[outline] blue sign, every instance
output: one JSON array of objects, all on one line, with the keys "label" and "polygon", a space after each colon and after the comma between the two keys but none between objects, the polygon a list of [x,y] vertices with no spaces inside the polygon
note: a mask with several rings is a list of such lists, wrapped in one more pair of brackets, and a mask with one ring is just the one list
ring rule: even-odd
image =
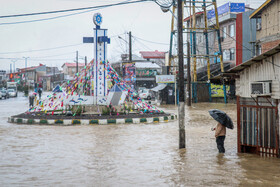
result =
[{"label": "blue sign", "polygon": [[[219,15],[221,15],[230,11],[229,7],[229,3],[227,3],[217,8],[218,14]],[[207,17],[209,19],[213,19],[211,18],[215,17],[215,11],[214,9],[209,11],[208,10]]]},{"label": "blue sign", "polygon": [[245,12],[245,3],[231,3],[230,7],[230,11],[233,12]]},{"label": "blue sign", "polygon": [[94,43],[94,38],[92,37],[83,37],[83,43]]}]

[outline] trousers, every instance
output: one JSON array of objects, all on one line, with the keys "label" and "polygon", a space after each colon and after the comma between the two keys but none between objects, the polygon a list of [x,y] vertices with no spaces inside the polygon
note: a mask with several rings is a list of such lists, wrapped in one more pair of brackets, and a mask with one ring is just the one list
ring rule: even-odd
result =
[{"label": "trousers", "polygon": [[216,137],[216,139],[217,147],[219,151],[219,153],[225,153],[224,143],[225,137],[226,136],[220,136]]}]

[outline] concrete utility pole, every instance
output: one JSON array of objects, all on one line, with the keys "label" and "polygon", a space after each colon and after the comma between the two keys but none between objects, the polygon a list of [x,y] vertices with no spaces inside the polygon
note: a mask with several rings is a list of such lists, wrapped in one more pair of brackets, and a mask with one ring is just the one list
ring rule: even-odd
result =
[{"label": "concrete utility pole", "polygon": [[131,36],[132,38],[131,34],[131,30],[129,33],[129,62],[132,62],[132,43]]},{"label": "concrete utility pole", "polygon": [[183,43],[183,2],[185,2],[181,0],[177,0],[177,19],[178,41],[178,52],[179,80],[179,103],[178,107],[179,121],[179,149],[184,148],[185,148],[185,98],[184,79],[184,62]]},{"label": "concrete utility pole", "polygon": [[76,73],[78,73],[78,51],[76,51]]},{"label": "concrete utility pole", "polygon": [[187,64],[188,62],[187,67],[187,80],[188,84],[187,89],[188,95],[187,106],[191,106],[191,73],[190,68],[191,70],[190,65],[190,44],[191,43],[187,42]]}]

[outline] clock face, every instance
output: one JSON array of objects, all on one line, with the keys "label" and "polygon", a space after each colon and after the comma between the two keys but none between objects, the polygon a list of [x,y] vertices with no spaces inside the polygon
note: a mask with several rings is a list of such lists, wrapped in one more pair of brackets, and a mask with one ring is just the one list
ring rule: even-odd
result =
[{"label": "clock face", "polygon": [[95,13],[93,17],[94,24],[98,26],[100,26],[102,22],[102,17],[100,13]]}]

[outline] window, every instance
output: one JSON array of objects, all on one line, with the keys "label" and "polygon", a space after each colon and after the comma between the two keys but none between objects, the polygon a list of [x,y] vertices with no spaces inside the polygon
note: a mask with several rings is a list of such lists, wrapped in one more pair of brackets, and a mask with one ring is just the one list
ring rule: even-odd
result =
[{"label": "window", "polygon": [[225,27],[227,26],[223,27],[222,32],[223,30],[223,38],[226,38],[227,36],[227,27]]},{"label": "window", "polygon": [[235,48],[230,48],[230,60],[235,60]]},{"label": "window", "polygon": [[235,30],[234,26],[236,25],[232,24],[229,26],[229,33],[230,37],[234,37],[235,35]]},{"label": "window", "polygon": [[224,49],[226,50],[223,50],[223,61],[229,61],[230,59],[230,51],[228,49]]},{"label": "window", "polygon": [[262,50],[261,45],[256,45],[256,54],[257,56],[261,54],[262,52]]},{"label": "window", "polygon": [[76,68],[71,68],[72,72],[72,74],[75,74],[76,70]]}]

